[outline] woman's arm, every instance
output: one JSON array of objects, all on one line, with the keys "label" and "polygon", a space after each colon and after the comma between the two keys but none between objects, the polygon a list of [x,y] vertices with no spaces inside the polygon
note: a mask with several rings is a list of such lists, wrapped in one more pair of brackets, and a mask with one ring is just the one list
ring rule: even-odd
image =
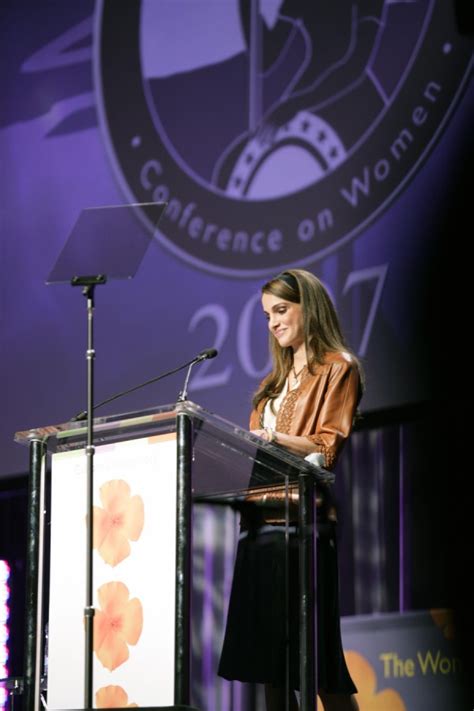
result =
[{"label": "woman's arm", "polygon": [[313,443],[307,437],[290,435],[268,429],[259,429],[251,430],[252,433],[258,435],[267,441],[271,441],[284,447],[295,454],[304,457],[313,452],[318,451]]},{"label": "woman's arm", "polygon": [[344,362],[333,365],[327,392],[324,398],[323,405],[316,424],[316,431],[306,437],[312,444],[314,448],[310,451],[323,453],[325,457],[325,465],[328,469],[333,467],[337,458],[352,430],[356,410],[360,397],[360,377],[358,369],[354,362]]}]

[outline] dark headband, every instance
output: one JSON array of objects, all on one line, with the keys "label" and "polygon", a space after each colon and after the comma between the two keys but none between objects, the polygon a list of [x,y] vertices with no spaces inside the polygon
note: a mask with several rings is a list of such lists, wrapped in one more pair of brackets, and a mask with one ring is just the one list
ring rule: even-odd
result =
[{"label": "dark headband", "polygon": [[282,281],[283,281],[293,290],[299,295],[299,286],[297,280],[291,273],[283,271],[275,278]]}]

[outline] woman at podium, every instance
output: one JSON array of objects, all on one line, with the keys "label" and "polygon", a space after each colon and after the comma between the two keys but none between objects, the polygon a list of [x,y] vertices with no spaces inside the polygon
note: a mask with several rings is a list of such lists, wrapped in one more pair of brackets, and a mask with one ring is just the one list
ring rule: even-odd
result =
[{"label": "woman at podium", "polygon": [[[336,312],[327,291],[317,278],[306,270],[288,269],[262,286],[262,307],[268,323],[273,369],[260,385],[254,396],[249,428],[253,433],[327,469],[332,469],[343,446],[351,432],[357,407],[362,394],[362,373],[360,364],[345,342]],[[290,531],[287,554],[283,498],[284,490],[256,496],[281,496],[281,512],[277,507],[255,516],[242,515],[241,528],[225,635],[218,674],[228,679],[264,684],[267,711],[298,710],[296,691],[299,687],[298,586],[297,489],[290,489]],[[354,695],[357,691],[345,663],[340,631],[335,509],[327,495],[318,503],[317,574],[317,596],[318,694],[326,711],[353,711],[359,708]],[[285,703],[288,686],[290,690],[289,707]]]}]

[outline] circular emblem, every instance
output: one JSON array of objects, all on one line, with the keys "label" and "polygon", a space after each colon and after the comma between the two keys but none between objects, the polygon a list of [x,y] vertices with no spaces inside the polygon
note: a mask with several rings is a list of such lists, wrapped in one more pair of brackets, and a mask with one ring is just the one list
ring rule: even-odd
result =
[{"label": "circular emblem", "polygon": [[168,202],[157,236],[164,245],[185,260],[210,271],[237,276],[257,276],[291,264],[303,265],[328,255],[368,226],[402,191],[438,139],[468,79],[472,44],[459,33],[451,4],[441,0],[365,0],[336,3],[310,3],[305,0],[230,1],[170,2],[163,0],[122,0],[119,12],[114,0],[102,0],[97,15],[95,68],[100,120],[117,172],[131,203]]}]

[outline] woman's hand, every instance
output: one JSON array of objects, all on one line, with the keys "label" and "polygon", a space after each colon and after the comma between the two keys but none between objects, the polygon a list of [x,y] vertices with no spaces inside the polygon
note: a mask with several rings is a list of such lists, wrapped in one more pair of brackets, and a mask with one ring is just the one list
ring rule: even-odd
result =
[{"label": "woman's hand", "polygon": [[295,454],[303,457],[316,452],[320,452],[320,449],[309,439],[305,436],[297,436],[280,433],[268,427],[269,428],[253,429],[250,432],[266,441],[283,446],[291,452]]},{"label": "woman's hand", "polygon": [[264,429],[260,429],[250,430],[251,433],[269,442],[274,441],[274,436],[273,430],[270,429],[272,428],[262,428]]}]

